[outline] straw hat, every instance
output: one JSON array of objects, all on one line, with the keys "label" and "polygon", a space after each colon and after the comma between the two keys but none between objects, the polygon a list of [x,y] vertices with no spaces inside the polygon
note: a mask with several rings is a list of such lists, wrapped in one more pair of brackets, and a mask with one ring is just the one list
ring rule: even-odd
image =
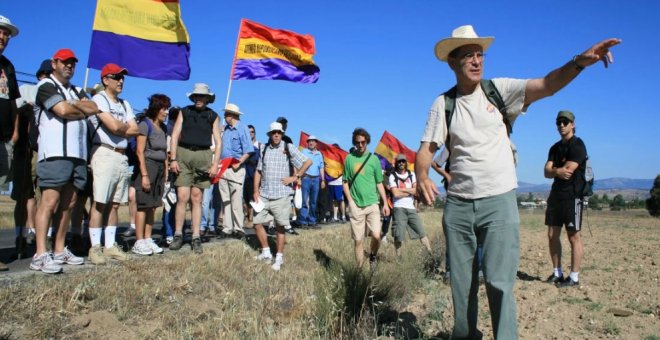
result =
[{"label": "straw hat", "polygon": [[438,59],[446,62],[450,52],[459,47],[473,44],[480,45],[484,51],[487,49],[494,39],[494,37],[479,37],[476,33],[471,25],[465,25],[457,28],[452,31],[452,37],[440,40],[435,46],[435,54]]},{"label": "straw hat", "polygon": [[10,31],[11,37],[16,37],[19,33],[19,29],[14,25],[13,25],[9,19],[1,15],[0,16],[0,27],[4,27]]},{"label": "straw hat", "polygon": [[228,103],[225,107],[224,110],[225,112],[240,115],[244,114],[240,111],[240,110],[238,106],[232,103]]}]

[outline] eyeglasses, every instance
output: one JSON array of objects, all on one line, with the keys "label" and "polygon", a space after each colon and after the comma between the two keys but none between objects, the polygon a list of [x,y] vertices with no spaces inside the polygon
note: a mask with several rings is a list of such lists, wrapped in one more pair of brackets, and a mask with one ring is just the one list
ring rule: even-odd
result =
[{"label": "eyeglasses", "polygon": [[485,55],[485,53],[481,52],[469,52],[460,56],[460,60],[471,61],[475,56],[477,60],[477,61],[481,61],[484,59]]},{"label": "eyeglasses", "polygon": [[363,141],[354,141],[353,144],[356,145],[366,145],[367,143],[367,141],[365,140]]},{"label": "eyeglasses", "polygon": [[407,163],[407,160],[400,160],[396,161],[397,164],[402,163]]},{"label": "eyeglasses", "polygon": [[106,78],[112,79],[117,81],[125,79],[123,74],[109,74],[105,76],[107,77]]},{"label": "eyeglasses", "polygon": [[571,122],[570,120],[564,119],[559,119],[561,120],[557,120],[556,123],[557,126],[563,125],[564,126],[568,126]]}]

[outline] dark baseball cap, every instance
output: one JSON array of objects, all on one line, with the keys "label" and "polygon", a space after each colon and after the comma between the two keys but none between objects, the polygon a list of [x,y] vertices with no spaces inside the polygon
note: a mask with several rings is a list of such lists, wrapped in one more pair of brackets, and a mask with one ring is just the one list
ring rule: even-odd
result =
[{"label": "dark baseball cap", "polygon": [[53,69],[52,68],[52,63],[51,59],[47,59],[41,62],[39,69],[35,73],[37,77],[41,74],[48,74],[52,73]]},{"label": "dark baseball cap", "polygon": [[575,121],[575,117],[573,113],[571,111],[565,110],[561,110],[563,111],[559,111],[559,112],[556,119],[564,118],[569,120],[569,121],[573,122]]}]

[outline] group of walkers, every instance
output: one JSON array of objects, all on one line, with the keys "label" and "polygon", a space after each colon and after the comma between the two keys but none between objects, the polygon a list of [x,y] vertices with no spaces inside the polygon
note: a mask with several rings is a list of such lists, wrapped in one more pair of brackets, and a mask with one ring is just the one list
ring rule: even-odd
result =
[{"label": "group of walkers", "polygon": [[[165,182],[176,189],[176,204],[165,217],[170,220],[173,208],[174,230],[167,232],[170,250],[179,250],[184,242],[183,231],[188,203],[191,211],[193,253],[202,254],[202,221],[208,231],[219,218],[202,213],[216,195],[220,200],[223,236],[243,235],[246,217],[252,220],[261,249],[255,260],[271,263],[273,270],[280,270],[284,262],[285,235],[291,228],[293,186],[302,185],[303,204],[296,217],[296,225],[314,227],[328,216],[323,209],[316,215],[320,191],[332,200],[335,223],[349,215],[357,265],[365,263],[364,238],[372,238],[366,253],[370,267],[376,267],[384,217],[393,215],[393,234],[398,255],[406,230],[418,237],[428,252],[432,250],[415,208],[415,197],[431,205],[439,193],[428,172],[431,165],[446,178],[447,199],[443,217],[454,312],[453,338],[481,338],[477,325],[478,270],[483,271],[495,338],[517,339],[516,307],[513,292],[519,257],[519,220],[515,192],[517,185],[513,147],[508,137],[514,122],[535,101],[559,92],[587,67],[599,61],[611,62],[610,48],[621,42],[616,38],[599,42],[540,79],[482,79],[485,52],[494,38],[478,36],[471,25],[461,26],[435,45],[436,58],[447,63],[456,76],[456,86],[436,98],[430,110],[412,173],[405,155],[396,155],[393,172],[384,176],[379,160],[366,149],[372,137],[363,127],[352,132],[352,149],[344,163],[343,177],[331,180],[325,176],[323,158],[316,148],[317,137],[309,136],[307,149],[300,151],[285,134],[287,121],[282,117],[269,124],[267,143],[257,143],[254,126],[243,124],[238,105],[226,104],[222,129],[218,114],[208,107],[216,98],[207,85],[198,83],[187,96],[193,105],[171,110],[170,98],[162,94],[152,94],[143,118],[137,119],[130,103],[120,98],[129,70],[110,62],[101,71],[102,90],[89,99],[83,91],[70,83],[78,60],[72,50],[62,48],[39,66],[37,86],[24,85],[19,92],[12,63],[1,54],[19,29],[0,15],[0,136],[5,145],[0,160],[0,180],[5,180],[12,161],[17,232],[33,230],[37,249],[29,268],[49,273],[61,272],[63,264],[78,265],[85,261],[71,252],[64,242],[71,219],[80,219],[80,208],[89,196],[92,202],[89,215],[90,263],[129,259],[115,242],[119,205],[126,203],[134,189],[136,241],[132,252],[142,255],[164,252],[152,239],[155,210],[165,201],[172,203]],[[553,272],[547,281],[565,287],[578,286],[582,247],[579,236],[582,202],[573,191],[578,173],[584,171],[585,146],[575,135],[575,115],[565,110],[557,114],[556,125],[562,139],[550,151],[543,174],[554,182],[546,218]],[[564,278],[561,266],[561,245],[558,240],[562,226],[567,228],[573,252],[570,276]],[[273,257],[267,238],[267,225],[273,223],[276,234],[276,253]],[[127,155],[135,138],[137,162],[130,173]],[[50,226],[55,228],[52,248],[47,243]],[[446,152],[434,161],[435,152],[444,145]],[[218,176],[217,187],[210,184]]]}]

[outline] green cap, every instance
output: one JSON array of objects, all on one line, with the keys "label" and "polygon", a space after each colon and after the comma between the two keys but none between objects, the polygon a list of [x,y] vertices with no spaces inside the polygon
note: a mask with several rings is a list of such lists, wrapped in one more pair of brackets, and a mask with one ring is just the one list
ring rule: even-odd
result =
[{"label": "green cap", "polygon": [[573,113],[571,111],[565,110],[561,110],[563,111],[559,111],[559,112],[556,119],[563,118],[565,118],[572,122],[576,121],[575,120],[575,117]]}]

